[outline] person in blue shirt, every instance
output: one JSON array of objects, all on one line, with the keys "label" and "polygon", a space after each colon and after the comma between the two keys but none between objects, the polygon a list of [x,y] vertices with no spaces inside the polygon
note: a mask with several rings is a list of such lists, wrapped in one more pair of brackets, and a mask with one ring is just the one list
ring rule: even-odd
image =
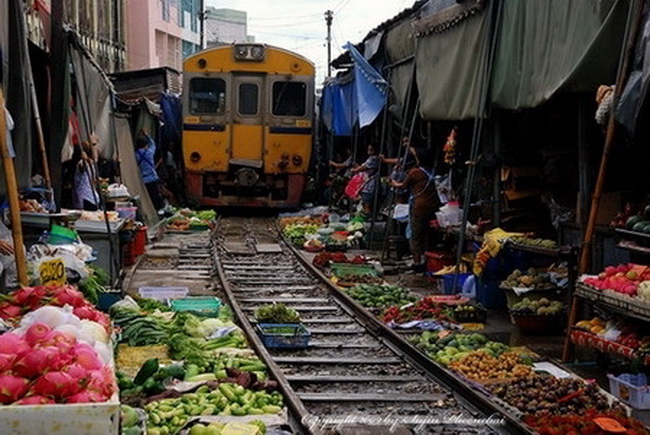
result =
[{"label": "person in blue shirt", "polygon": [[156,144],[143,128],[141,136],[136,139],[136,160],[144,183],[151,199],[156,210],[160,210],[165,206],[164,201],[160,191],[160,179],[157,173],[154,158],[156,151]]}]

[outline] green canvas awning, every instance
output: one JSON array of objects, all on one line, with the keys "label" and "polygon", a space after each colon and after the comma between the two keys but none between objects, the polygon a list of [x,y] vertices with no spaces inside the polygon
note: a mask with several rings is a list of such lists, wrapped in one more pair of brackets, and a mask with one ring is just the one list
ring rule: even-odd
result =
[{"label": "green canvas awning", "polygon": [[420,113],[424,120],[460,120],[475,117],[480,96],[481,82],[485,67],[486,56],[490,38],[489,33],[492,2],[474,0],[448,9],[432,16],[427,23],[421,24],[415,54],[417,84],[420,97]]},{"label": "green canvas awning", "polygon": [[492,105],[507,109],[518,109],[534,107],[546,101],[560,90],[573,91],[594,91],[599,84],[610,84],[614,81],[629,4],[627,0],[518,0],[504,1],[492,83]]},{"label": "green canvas awning", "polygon": [[[488,104],[501,108],[515,110],[534,107],[544,103],[559,91],[574,92],[594,91],[601,84],[612,84],[615,78],[629,4],[628,0],[501,0],[501,10]],[[490,0],[474,0],[464,2],[414,22],[417,39],[415,59],[417,85],[421,100],[421,116],[427,120],[460,120],[477,116],[481,84],[485,71],[490,39],[492,12],[497,3]]]}]

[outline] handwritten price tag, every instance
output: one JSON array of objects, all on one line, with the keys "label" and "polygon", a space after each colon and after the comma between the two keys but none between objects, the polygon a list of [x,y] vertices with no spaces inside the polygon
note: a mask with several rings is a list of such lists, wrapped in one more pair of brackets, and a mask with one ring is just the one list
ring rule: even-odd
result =
[{"label": "handwritten price tag", "polygon": [[42,262],[39,268],[39,274],[42,285],[49,285],[58,286],[66,284],[66,278],[65,267],[62,258],[54,258],[54,259]]}]

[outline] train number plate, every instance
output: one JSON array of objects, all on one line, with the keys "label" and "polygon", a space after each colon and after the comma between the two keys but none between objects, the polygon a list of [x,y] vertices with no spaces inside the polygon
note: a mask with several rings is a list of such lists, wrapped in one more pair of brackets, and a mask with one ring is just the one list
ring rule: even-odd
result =
[{"label": "train number plate", "polygon": [[309,120],[296,120],[296,126],[306,128],[311,127],[311,121]]}]

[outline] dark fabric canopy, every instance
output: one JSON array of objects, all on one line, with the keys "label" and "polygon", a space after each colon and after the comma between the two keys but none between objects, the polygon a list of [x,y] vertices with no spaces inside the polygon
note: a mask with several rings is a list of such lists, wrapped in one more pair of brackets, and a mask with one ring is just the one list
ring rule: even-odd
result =
[{"label": "dark fabric canopy", "polygon": [[621,43],[624,30],[628,4],[627,0],[607,1],[579,0],[518,0],[503,2],[502,17],[492,85],[492,103],[496,106],[507,109],[518,109],[534,107],[546,101],[560,90],[573,91],[594,91],[599,84],[610,84],[615,78]]},{"label": "dark fabric canopy", "polygon": [[[481,78],[484,72],[489,36],[491,9],[492,1],[487,6],[474,9],[458,7],[459,15],[453,17],[450,26],[438,32],[423,32],[418,40],[415,58],[417,84],[420,97],[420,115],[427,120],[460,120],[474,117],[477,112],[481,86]],[[445,24],[435,23],[434,28]],[[482,2],[476,2],[475,6]]]}]

